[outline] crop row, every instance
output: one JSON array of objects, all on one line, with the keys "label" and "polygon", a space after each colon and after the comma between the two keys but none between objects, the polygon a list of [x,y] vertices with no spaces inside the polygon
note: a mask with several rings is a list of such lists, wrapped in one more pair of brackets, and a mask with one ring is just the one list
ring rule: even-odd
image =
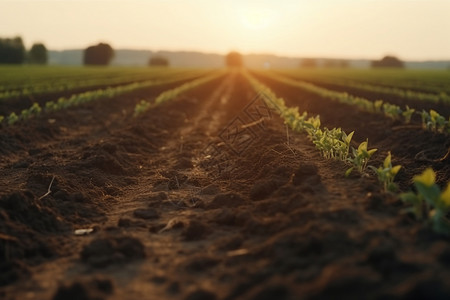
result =
[{"label": "crop row", "polygon": [[386,87],[397,88],[405,90],[417,91],[425,93],[439,94],[443,92],[450,96],[450,73],[443,70],[419,70],[407,69],[399,70],[389,69],[383,70],[379,69],[375,70],[367,69],[318,69],[304,70],[299,69],[295,70],[278,70],[284,74],[288,74],[293,77],[304,79],[306,81],[310,80],[319,81],[323,79],[341,81],[349,81]]},{"label": "crop row", "polygon": [[158,71],[160,72],[149,72],[145,74],[136,75],[128,74],[124,74],[112,77],[110,76],[104,76],[97,78],[93,78],[90,76],[75,80],[71,78],[62,78],[54,80],[42,80],[42,82],[32,82],[24,84],[13,89],[6,89],[0,92],[0,101],[12,100],[24,97],[34,97],[51,93],[66,92],[70,92],[71,90],[92,88],[91,87],[118,85],[142,81],[146,81],[158,78],[159,79],[170,77],[182,72],[178,71],[164,72]]},{"label": "crop row", "polygon": [[426,101],[436,103],[441,103],[450,104],[450,96],[444,92],[434,93],[429,93],[419,92],[407,89],[397,88],[399,87],[393,87],[361,82],[344,80],[335,78],[331,79],[321,78],[317,79],[322,83],[330,84],[339,86],[377,93],[395,96],[403,99],[417,101]]},{"label": "crop row", "polygon": [[[395,177],[401,168],[400,164],[392,166],[391,155],[390,151],[380,167],[368,166],[369,159],[378,149],[368,149],[368,141],[361,142],[357,148],[352,147],[350,143],[354,132],[346,133],[340,128],[329,129],[320,127],[320,119],[318,115],[308,117],[307,112],[299,113],[297,107],[287,107],[283,99],[278,97],[267,87],[246,72],[245,76],[255,90],[263,95],[264,99],[271,108],[277,111],[291,129],[298,132],[306,132],[310,139],[325,158],[330,159],[338,159],[351,165],[347,171],[346,176],[355,169],[364,174],[367,167],[374,172],[386,192],[397,191],[397,186],[394,182]],[[412,212],[418,220],[423,220],[431,226],[434,231],[441,234],[450,235],[450,222],[446,216],[450,211],[450,181],[445,190],[441,190],[435,182],[435,172],[430,168],[413,178],[417,192],[410,192],[397,195],[409,206],[405,212]]]},{"label": "crop row", "polygon": [[225,74],[223,71],[219,71],[207,76],[205,76],[191,81],[169,90],[163,92],[155,99],[153,103],[146,100],[142,100],[135,106],[134,115],[137,116],[143,113],[153,107],[175,98],[181,94],[187,91],[197,87],[217,78]]},{"label": "crop row", "polygon": [[299,113],[298,107],[287,107],[283,99],[278,97],[266,86],[253,77],[246,71],[244,75],[250,83],[254,90],[262,94],[269,107],[273,108],[283,119],[286,124],[293,130],[297,132],[306,132],[309,137],[324,157],[330,159],[337,159],[350,164],[347,175],[355,169],[360,172],[364,172],[372,155],[378,150],[374,149],[368,149],[368,140],[364,141],[356,148],[351,146],[351,141],[354,132],[348,133],[344,132],[341,128],[335,128],[331,129],[325,128],[321,128],[320,115],[308,116],[307,112]]},{"label": "crop row", "polygon": [[38,103],[34,103],[30,108],[22,110],[20,114],[13,112],[8,117],[0,116],[0,125],[13,125],[19,121],[23,121],[39,115],[43,112],[53,112],[90,102],[102,99],[110,99],[124,94],[158,85],[167,84],[188,79],[197,76],[197,72],[180,77],[176,77],[163,80],[150,80],[142,82],[137,82],[125,85],[115,87],[111,87],[75,94],[69,97],[62,97],[55,101],[47,101],[42,109]]},{"label": "crop row", "polygon": [[344,92],[339,92],[317,86],[313,84],[273,74],[264,73],[263,75],[277,81],[288,85],[297,87],[308,92],[316,94],[323,98],[358,107],[359,109],[367,112],[383,114],[391,119],[403,121],[405,123],[409,123],[413,114],[416,113],[420,115],[422,120],[422,127],[426,130],[450,134],[450,117],[447,119],[434,110],[417,112],[416,110],[407,106],[403,110],[400,106],[379,100],[373,101],[360,97],[354,96]]}]

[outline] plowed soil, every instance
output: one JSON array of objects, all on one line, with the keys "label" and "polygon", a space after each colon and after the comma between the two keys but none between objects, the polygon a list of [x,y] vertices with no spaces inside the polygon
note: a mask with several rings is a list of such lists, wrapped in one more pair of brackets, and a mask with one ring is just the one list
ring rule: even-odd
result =
[{"label": "plowed soil", "polygon": [[[343,176],[347,166],[341,162],[323,159],[306,136],[287,130],[282,121],[265,106],[261,96],[254,92],[241,74],[230,72],[136,118],[132,117],[135,104],[142,99],[154,99],[162,90],[156,87],[113,99],[87,104],[0,129],[0,299],[197,299],[450,299],[450,238],[433,233],[427,225],[402,212],[404,205],[393,195],[382,192],[374,176]],[[372,163],[378,165],[390,150],[395,163],[403,166],[397,181],[403,191],[411,188],[411,177],[430,165],[438,172],[438,183],[442,185],[450,179],[449,160],[443,159],[450,146],[449,137],[409,127],[304,93],[299,90],[261,77],[287,104],[320,115],[323,125],[354,131],[357,143],[369,137],[369,146],[380,149]]]}]

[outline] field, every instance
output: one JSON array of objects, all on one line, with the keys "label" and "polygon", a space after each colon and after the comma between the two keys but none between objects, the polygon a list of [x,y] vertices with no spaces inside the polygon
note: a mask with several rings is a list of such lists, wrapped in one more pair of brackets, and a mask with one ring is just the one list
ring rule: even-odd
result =
[{"label": "field", "polygon": [[450,104],[450,71],[374,70],[204,70],[162,68],[0,67],[0,299],[176,299],[196,300],[229,299],[450,299]]}]

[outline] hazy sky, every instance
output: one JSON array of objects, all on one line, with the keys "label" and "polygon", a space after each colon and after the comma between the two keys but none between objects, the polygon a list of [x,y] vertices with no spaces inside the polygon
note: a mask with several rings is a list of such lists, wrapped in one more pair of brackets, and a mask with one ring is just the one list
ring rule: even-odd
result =
[{"label": "hazy sky", "polygon": [[236,50],[246,53],[271,53],[290,56],[309,56],[355,58],[377,58],[386,54],[394,54],[403,59],[450,59],[450,0],[258,0],[45,0],[0,0],[0,37],[22,36],[28,48],[34,42],[43,42],[50,49],[82,48],[101,41],[110,43],[115,48],[131,48],[155,50],[195,50],[221,53]]}]

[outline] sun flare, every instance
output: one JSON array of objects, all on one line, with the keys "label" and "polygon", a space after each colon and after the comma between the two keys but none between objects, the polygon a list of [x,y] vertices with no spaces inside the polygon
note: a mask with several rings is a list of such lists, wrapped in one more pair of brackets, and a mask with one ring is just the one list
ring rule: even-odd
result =
[{"label": "sun flare", "polygon": [[241,20],[244,27],[248,29],[255,30],[259,30],[267,28],[271,23],[274,17],[274,12],[268,9],[258,8],[254,8],[250,9],[246,9],[241,12]]}]

